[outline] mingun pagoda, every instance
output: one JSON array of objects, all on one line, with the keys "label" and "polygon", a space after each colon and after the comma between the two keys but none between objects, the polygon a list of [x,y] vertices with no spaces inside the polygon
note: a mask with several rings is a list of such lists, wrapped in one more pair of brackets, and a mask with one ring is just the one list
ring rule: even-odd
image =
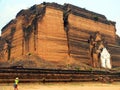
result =
[{"label": "mingun pagoda", "polygon": [[86,65],[91,66],[91,61],[89,49],[89,45],[88,41],[91,34],[92,35],[96,32],[100,32],[101,35],[106,43],[106,47],[108,50],[111,56],[112,66],[115,67],[120,67],[120,37],[116,35],[116,29],[115,22],[109,20],[103,15],[87,10],[84,8],[82,8],[69,4],[60,5],[56,3],[49,3],[43,2],[42,4],[36,5],[33,6],[28,9],[22,10],[16,15],[15,19],[11,20],[1,31],[0,44],[0,62],[6,62],[10,63],[10,65],[14,64],[18,65],[19,63],[23,65],[23,66],[27,66],[27,61],[30,63],[35,64],[31,67],[39,67],[43,68],[48,66],[46,65],[50,65],[49,68],[56,65],[60,67],[68,65]]}]

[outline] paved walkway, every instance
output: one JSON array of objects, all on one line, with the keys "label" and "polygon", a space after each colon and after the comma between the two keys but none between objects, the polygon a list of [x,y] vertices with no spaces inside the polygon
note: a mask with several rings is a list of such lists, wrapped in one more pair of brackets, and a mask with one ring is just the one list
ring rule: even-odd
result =
[{"label": "paved walkway", "polygon": [[[76,83],[77,82],[73,83],[44,83],[46,84],[40,83],[21,83],[23,84],[20,83],[18,88],[20,88],[17,90],[120,90],[120,82],[118,83],[107,84],[99,83],[78,83],[80,82]],[[14,84],[0,84],[0,90],[14,90],[13,85]]]}]

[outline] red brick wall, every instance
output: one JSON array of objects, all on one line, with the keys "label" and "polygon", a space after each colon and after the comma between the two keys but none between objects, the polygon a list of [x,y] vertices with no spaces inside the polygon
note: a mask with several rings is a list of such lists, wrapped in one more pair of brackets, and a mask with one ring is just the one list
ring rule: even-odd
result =
[{"label": "red brick wall", "polygon": [[42,21],[38,23],[38,50],[37,48],[38,52],[38,55],[42,58],[46,60],[53,61],[57,61],[66,60],[67,56],[68,49],[67,42],[66,34],[64,30],[63,23],[63,12],[59,10],[57,10],[53,8],[46,8],[46,12],[44,17]]}]

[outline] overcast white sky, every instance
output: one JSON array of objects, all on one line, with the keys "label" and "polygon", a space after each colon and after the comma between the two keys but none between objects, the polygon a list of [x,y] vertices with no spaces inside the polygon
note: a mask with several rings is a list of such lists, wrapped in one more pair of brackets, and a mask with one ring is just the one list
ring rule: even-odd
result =
[{"label": "overcast white sky", "polygon": [[120,6],[120,0],[0,0],[0,30],[12,19],[14,19],[17,13],[22,9],[26,9],[34,5],[35,4],[39,4],[45,1],[46,2],[55,2],[59,4],[69,3],[86,9],[97,13],[102,14],[106,16],[108,20],[115,21],[116,23],[117,33],[120,37],[120,10],[119,12]]}]

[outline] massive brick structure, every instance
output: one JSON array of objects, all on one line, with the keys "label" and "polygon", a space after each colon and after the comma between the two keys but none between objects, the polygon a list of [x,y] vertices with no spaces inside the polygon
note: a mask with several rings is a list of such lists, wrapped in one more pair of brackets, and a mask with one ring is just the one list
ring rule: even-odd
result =
[{"label": "massive brick structure", "polygon": [[89,45],[87,41],[91,33],[92,34],[93,34],[97,31],[99,31],[104,38],[104,39],[107,43],[107,46],[112,56],[112,60],[113,66],[120,66],[119,62],[120,62],[119,58],[120,58],[119,53],[120,55],[120,46],[117,44],[116,39],[116,33],[115,22],[114,22],[107,20],[105,16],[100,14],[95,13],[82,8],[80,8],[70,4],[64,4],[63,6],[55,3],[43,3],[39,5],[35,5],[30,8],[26,10],[22,10],[17,14],[15,19],[11,20],[2,30],[2,32],[0,40],[0,60],[3,61],[7,61],[28,55],[35,55],[46,61],[53,62],[64,62],[69,63],[70,60],[75,61],[84,62],[82,63],[90,64],[91,61],[89,55]]}]

